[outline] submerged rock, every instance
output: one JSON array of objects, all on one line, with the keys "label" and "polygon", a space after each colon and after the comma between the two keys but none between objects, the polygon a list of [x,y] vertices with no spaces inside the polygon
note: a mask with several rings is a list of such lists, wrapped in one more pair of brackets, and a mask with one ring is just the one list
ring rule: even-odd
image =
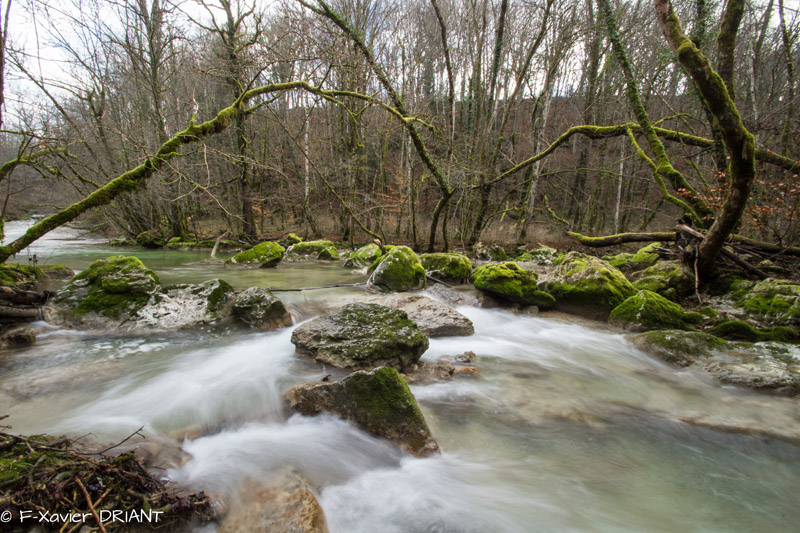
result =
[{"label": "submerged rock", "polygon": [[48,320],[57,323],[93,325],[105,325],[125,322],[135,315],[138,310],[144,307],[161,286],[156,274],[144,266],[140,260],[134,257],[115,256],[93,262],[89,267],[78,275],[63,289],[56,296],[47,307]]},{"label": "submerged rock", "polygon": [[336,247],[330,240],[317,240],[315,241],[305,241],[294,244],[287,249],[286,254],[287,259],[303,259],[314,258],[318,260],[338,260],[338,253]]},{"label": "submerged rock", "polygon": [[251,287],[238,294],[234,299],[231,311],[233,317],[255,328],[266,331],[292,325],[292,318],[281,300],[274,296],[266,287]]},{"label": "submerged rock", "polygon": [[217,533],[263,532],[308,533],[328,533],[324,512],[306,480],[296,470],[287,467],[271,473],[264,486],[259,486],[252,482],[242,490],[242,494],[220,522]]},{"label": "submerged rock", "polygon": [[31,327],[25,326],[20,326],[8,330],[0,335],[0,348],[7,346],[26,346],[33,345],[36,340],[36,333]]},{"label": "submerged rock", "polygon": [[287,391],[286,396],[291,408],[307,416],[328,412],[353,423],[376,435],[392,442],[411,455],[425,457],[439,451],[438,445],[432,437],[424,417],[406,383],[394,368],[383,367],[370,371],[358,371],[337,382],[329,383],[308,383],[295,386]]},{"label": "submerged rock", "polygon": [[410,320],[405,312],[376,304],[364,303],[345,304],[345,306],[307,322],[294,330],[291,339],[298,353],[312,357],[316,360],[340,368],[372,368],[380,366],[390,366],[402,371],[417,362],[422,354],[428,347],[428,339],[415,323]]},{"label": "submerged rock", "polygon": [[230,258],[225,261],[226,264],[237,264],[258,265],[262,268],[274,267],[283,259],[285,248],[278,243],[266,241],[259,244],[249,249],[239,253]]},{"label": "submerged rock", "polygon": [[537,283],[538,277],[536,273],[522,268],[515,262],[507,262],[499,264],[489,264],[478,267],[472,275],[471,279],[477,289],[487,292],[504,300],[525,305],[534,305],[544,308],[552,307],[556,301],[551,295],[538,289]]},{"label": "submerged rock", "polygon": [[737,385],[760,391],[789,396],[800,395],[800,359],[796,355],[794,346],[772,342],[754,344],[729,342],[706,333],[671,330],[642,333],[633,337],[632,341],[642,349],[670,363],[682,366],[693,366],[710,374],[719,382]]},{"label": "submerged rock", "polygon": [[352,252],[345,262],[344,266],[348,268],[363,268],[368,267],[383,255],[381,248],[376,243],[370,243]]},{"label": "submerged rock", "polygon": [[612,310],[609,317],[609,322],[613,325],[639,331],[658,329],[692,329],[692,326],[702,322],[702,315],[686,311],[679,305],[666,299],[662,296],[650,291],[642,290],[630,297]]},{"label": "submerged rock", "polygon": [[407,246],[397,246],[382,257],[374,268],[367,282],[367,288],[383,292],[402,292],[426,288],[426,279],[425,270],[415,252]]},{"label": "submerged rock", "polygon": [[428,253],[419,256],[420,261],[428,275],[436,279],[447,282],[458,283],[465,282],[469,277],[472,271],[472,264],[468,257],[461,254],[451,253]]},{"label": "submerged rock", "polygon": [[597,318],[605,319],[615,307],[637,292],[633,286],[621,272],[607,262],[575,251],[569,253],[555,270],[539,284],[540,288],[550,293],[556,300],[556,309]]},{"label": "submerged rock", "polygon": [[362,301],[374,303],[388,307],[405,311],[410,319],[429,337],[456,336],[468,336],[474,334],[474,326],[471,320],[446,304],[439,302],[420,294],[392,294],[369,297]]}]

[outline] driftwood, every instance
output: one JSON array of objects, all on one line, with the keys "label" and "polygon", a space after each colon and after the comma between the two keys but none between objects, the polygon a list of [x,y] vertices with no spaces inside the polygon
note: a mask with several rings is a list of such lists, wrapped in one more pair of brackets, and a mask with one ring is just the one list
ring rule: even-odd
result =
[{"label": "driftwood", "polygon": [[38,307],[16,307],[0,305],[0,320],[7,319],[12,319],[16,320],[23,319],[34,320],[40,317],[40,311]]},{"label": "driftwood", "polygon": [[0,286],[0,300],[23,305],[42,305],[47,302],[49,295],[47,292],[41,292],[21,290],[9,287]]}]

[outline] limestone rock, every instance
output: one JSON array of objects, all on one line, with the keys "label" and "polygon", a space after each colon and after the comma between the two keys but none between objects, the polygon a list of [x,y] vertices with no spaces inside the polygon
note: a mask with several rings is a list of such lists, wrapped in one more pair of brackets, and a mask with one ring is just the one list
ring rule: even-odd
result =
[{"label": "limestone rock", "polygon": [[209,323],[217,319],[224,306],[225,302],[233,295],[234,290],[228,283],[220,279],[212,279],[198,285],[188,284],[173,285],[165,287],[153,294],[149,302],[136,312],[130,323],[126,324],[127,329],[179,329]]},{"label": "limestone rock", "polygon": [[741,305],[748,313],[754,316],[772,321],[777,324],[800,323],[800,284],[787,280],[769,278],[755,283],[750,289],[744,288],[738,290],[734,295],[737,304]]},{"label": "limestone rock", "polygon": [[262,268],[274,267],[283,259],[285,248],[278,243],[266,241],[259,244],[249,249],[239,253],[230,258],[225,261],[226,264],[258,265]]},{"label": "limestone rock", "polygon": [[447,336],[468,336],[474,334],[474,326],[470,319],[449,306],[420,294],[391,294],[369,297],[362,301],[370,303],[376,303],[388,307],[405,311],[409,317],[429,338]]},{"label": "limestone rock", "polygon": [[419,457],[425,457],[439,451],[438,445],[432,437],[424,417],[406,383],[394,368],[382,367],[371,371],[358,371],[337,382],[301,384],[290,389],[286,396],[291,408],[307,416],[328,412],[353,423],[378,436],[393,442],[409,454]]},{"label": "limestone rock", "polygon": [[552,307],[555,301],[551,295],[538,289],[537,282],[538,277],[536,273],[522,268],[515,262],[507,262],[499,264],[488,264],[478,267],[472,275],[471,279],[477,289],[487,292],[504,300],[525,305],[534,305],[544,308]]},{"label": "limestone rock", "polygon": [[428,347],[428,339],[415,323],[410,320],[405,312],[376,304],[364,303],[345,304],[345,306],[307,322],[294,330],[291,339],[298,353],[312,357],[317,361],[340,368],[374,368],[380,366],[390,366],[402,371],[417,362],[422,354]]},{"label": "limestone rock", "polygon": [[382,292],[401,292],[422,289],[426,286],[425,270],[415,252],[406,246],[396,246],[379,260],[367,282],[367,288]]},{"label": "limestone rock", "polygon": [[225,515],[218,527],[217,533],[327,533],[328,529],[324,513],[316,497],[303,477],[293,469],[283,468],[271,474],[265,486],[258,486],[252,483],[245,487],[241,498]]},{"label": "limestone rock", "polygon": [[267,331],[291,325],[293,320],[281,300],[275,297],[266,287],[252,287],[243,291],[236,296],[233,302],[231,313],[233,317],[255,328]]},{"label": "limestone rock", "polygon": [[646,269],[632,274],[631,279],[635,288],[641,290],[648,290],[659,294],[674,301],[693,293],[695,289],[695,277],[691,269],[677,261],[660,261]]}]

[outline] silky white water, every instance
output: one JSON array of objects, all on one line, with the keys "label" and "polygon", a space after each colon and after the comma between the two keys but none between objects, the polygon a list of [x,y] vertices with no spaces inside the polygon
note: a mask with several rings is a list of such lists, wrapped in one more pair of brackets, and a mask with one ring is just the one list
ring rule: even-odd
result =
[{"label": "silky white water", "polygon": [[[300,471],[316,490],[332,532],[589,531],[796,531],[800,513],[797,504],[800,487],[800,412],[797,400],[767,396],[717,384],[696,373],[666,365],[635,349],[622,335],[599,324],[588,326],[559,318],[518,316],[505,311],[459,307],[475,323],[475,336],[433,339],[423,359],[433,361],[473,350],[481,375],[411,387],[444,454],[417,460],[333,417],[306,418],[284,411],[282,393],[293,384],[321,377],[331,371],[294,354],[290,328],[268,334],[215,325],[201,330],[124,336],[60,330],[39,322],[37,345],[0,354],[0,412],[17,433],[50,432],[79,436],[90,433],[101,442],[120,440],[140,427],[150,440],[180,443],[188,459],[165,472],[171,479],[227,501],[244,497],[239,489],[249,483],[267,480],[273,470],[289,465]],[[271,271],[247,271],[182,264],[180,252],[162,252],[157,266],[148,264],[148,251],[140,257],[164,279],[195,282],[220,276],[239,288],[252,284],[291,287],[360,281],[364,276],[337,265],[284,264]],[[279,294],[303,320],[360,292],[357,288]],[[70,248],[77,268],[98,254],[94,242]],[[116,249],[114,253],[139,254],[137,249]]]}]

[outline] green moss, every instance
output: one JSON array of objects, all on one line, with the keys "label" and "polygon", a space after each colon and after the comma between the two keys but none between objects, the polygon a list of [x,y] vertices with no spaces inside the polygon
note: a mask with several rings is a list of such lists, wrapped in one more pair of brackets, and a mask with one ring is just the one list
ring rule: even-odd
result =
[{"label": "green moss", "polygon": [[642,248],[635,253],[631,259],[631,262],[638,263],[645,263],[649,264],[657,261],[659,257],[657,250],[661,244],[657,242],[653,242]]},{"label": "green moss", "polygon": [[417,255],[411,248],[404,246],[397,246],[379,259],[367,283],[368,287],[386,292],[397,292],[424,289],[426,285],[426,273]]},{"label": "green moss", "polygon": [[601,259],[572,251],[541,286],[556,299],[556,305],[565,309],[605,317],[617,306],[637,292],[635,288],[620,271]]},{"label": "green moss", "polygon": [[180,237],[172,237],[167,243],[167,245],[174,245],[182,241]]},{"label": "green moss", "polygon": [[203,294],[207,293],[206,298],[208,310],[213,313],[218,312],[223,305],[234,291],[233,287],[227,282],[221,279],[214,279],[202,283],[193,290],[193,294]]},{"label": "green moss", "polygon": [[634,287],[639,290],[647,290],[658,293],[667,298],[674,301],[693,293],[695,289],[695,277],[691,270],[677,261],[660,261],[644,270],[631,275]]},{"label": "green moss", "polygon": [[535,305],[545,308],[553,307],[555,300],[551,295],[538,289],[537,283],[538,277],[535,272],[529,271],[522,268],[515,262],[505,262],[500,264],[488,264],[478,267],[471,276],[471,280],[477,289],[488,292],[502,299],[525,305]]},{"label": "green moss", "polygon": [[697,313],[687,313],[682,307],[651,291],[642,290],[627,299],[611,311],[608,321],[618,326],[649,330],[656,329],[692,329],[690,325],[699,323],[703,318]]},{"label": "green moss", "polygon": [[797,332],[792,328],[788,326],[780,326],[758,329],[744,321],[732,320],[719,323],[709,330],[709,333],[726,339],[733,340],[751,342],[766,342],[770,341],[783,342],[796,342],[798,338]]},{"label": "green moss", "polygon": [[429,275],[439,280],[456,283],[460,283],[468,279],[472,271],[472,264],[468,257],[460,254],[452,253],[432,253],[428,254],[423,254],[419,256],[420,261]]},{"label": "green moss", "polygon": [[751,314],[761,317],[771,319],[777,322],[800,321],[800,285],[789,280],[767,279],[756,283],[748,290],[747,285],[741,284],[732,292],[732,296],[736,302]]},{"label": "green moss", "polygon": [[154,232],[150,231],[144,231],[137,235],[135,240],[138,245],[147,248],[151,249],[163,247],[166,243],[162,237]]},{"label": "green moss", "polygon": [[604,256],[603,259],[616,268],[621,269],[625,267],[630,263],[634,256],[634,254],[624,252],[619,254],[615,255]]},{"label": "green moss", "polygon": [[145,267],[139,259],[134,257],[116,256],[93,262],[88,268],[76,276],[72,281],[56,298],[55,302],[70,303],[78,303],[74,310],[79,315],[90,313],[116,319],[133,312],[144,306],[152,294],[160,287],[160,282],[155,273]]},{"label": "green moss", "polygon": [[280,262],[284,255],[285,249],[278,243],[266,241],[259,244],[249,249],[239,253],[230,258],[225,261],[226,264],[258,264],[263,268],[274,267]]},{"label": "green moss", "polygon": [[500,245],[494,245],[488,246],[481,243],[477,243],[474,248],[475,257],[480,260],[493,261],[503,261],[507,259],[506,251]]},{"label": "green moss", "polygon": [[28,290],[36,287],[37,283],[46,279],[47,275],[41,268],[32,266],[13,264],[15,263],[0,263],[0,286],[4,286]]},{"label": "green moss", "polygon": [[290,233],[282,239],[281,244],[287,247],[303,242],[303,239],[294,233]]},{"label": "green moss", "polygon": [[427,426],[421,411],[407,384],[398,371],[390,367],[382,367],[370,372],[357,372],[348,377],[343,383],[346,393],[360,411],[366,415],[367,425],[380,423],[390,426],[401,424],[414,428],[427,430]]},{"label": "green moss", "polygon": [[287,257],[303,257],[314,256],[319,260],[334,260],[338,259],[338,252],[334,244],[329,240],[318,240],[314,241],[306,241],[297,243],[289,247],[287,251]]},{"label": "green moss", "polygon": [[352,252],[346,261],[344,266],[349,268],[358,267],[368,267],[374,263],[382,257],[383,253],[378,245],[374,243],[370,243]]}]

